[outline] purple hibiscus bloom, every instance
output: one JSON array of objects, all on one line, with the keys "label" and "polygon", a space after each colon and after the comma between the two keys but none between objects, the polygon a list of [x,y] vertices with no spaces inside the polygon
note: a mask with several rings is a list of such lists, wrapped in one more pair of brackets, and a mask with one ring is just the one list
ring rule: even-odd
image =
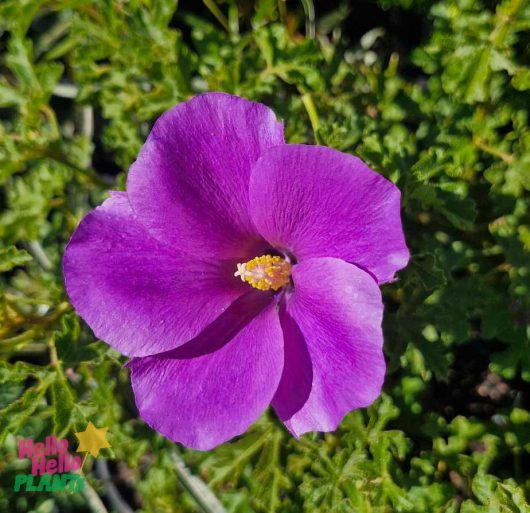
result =
[{"label": "purple hibiscus bloom", "polygon": [[208,93],[172,108],[158,120],[130,171],[125,192],[117,192],[83,219],[67,246],[63,262],[66,289],[76,310],[97,336],[130,358],[131,380],[140,416],[155,430],[189,447],[205,450],[243,433],[270,404],[295,437],[309,431],[333,431],[348,411],[371,404],[380,393],[385,372],[381,323],[383,308],[379,284],[394,280],[394,273],[405,266],[409,257],[400,220],[400,193],[397,187],[354,157],[326,147],[284,143],[283,126],[266,106],[222,93]]}]

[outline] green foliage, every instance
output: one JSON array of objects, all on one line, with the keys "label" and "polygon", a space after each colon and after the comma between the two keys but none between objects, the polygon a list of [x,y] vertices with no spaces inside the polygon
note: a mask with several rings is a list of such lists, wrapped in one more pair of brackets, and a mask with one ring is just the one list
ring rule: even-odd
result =
[{"label": "green foliage", "polygon": [[[65,436],[75,445],[74,433],[89,422],[108,427],[112,450],[105,450],[121,490],[140,512],[197,512],[193,497],[179,482],[173,455],[178,452],[192,472],[204,479],[229,512],[462,512],[529,512],[530,410],[530,129],[530,4],[522,0],[373,0],[382,21],[387,13],[421,20],[420,42],[391,45],[406,34],[394,25],[374,26],[363,36],[352,29],[352,16],[362,16],[353,2],[310,19],[311,2],[207,2],[188,11],[172,0],[88,1],[4,0],[0,5],[0,429],[0,511],[86,511],[89,498],[78,494],[13,494],[14,474],[28,470],[17,456],[17,437]],[[176,103],[205,90],[222,90],[267,103],[284,120],[288,142],[320,143],[358,155],[402,189],[404,225],[413,259],[398,281],[385,286],[385,350],[389,366],[384,395],[370,408],[348,414],[336,433],[292,438],[270,411],[243,437],[206,454],[185,450],[156,435],[137,418],[123,357],[110,350],[70,309],[62,281],[61,256],[69,236],[84,214],[105,199],[108,190],[123,188],[127,171],[156,117]],[[85,471],[96,492],[104,488],[89,459]]]}]

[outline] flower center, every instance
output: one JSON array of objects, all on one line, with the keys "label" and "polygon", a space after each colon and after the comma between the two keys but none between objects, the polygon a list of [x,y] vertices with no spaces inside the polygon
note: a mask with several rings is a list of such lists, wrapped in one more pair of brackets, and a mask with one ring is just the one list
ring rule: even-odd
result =
[{"label": "flower center", "polygon": [[265,291],[271,289],[275,291],[288,283],[290,279],[292,265],[286,260],[278,256],[262,255],[251,260],[245,263],[238,263],[236,272],[233,276],[240,276],[242,281],[249,283],[254,288]]}]

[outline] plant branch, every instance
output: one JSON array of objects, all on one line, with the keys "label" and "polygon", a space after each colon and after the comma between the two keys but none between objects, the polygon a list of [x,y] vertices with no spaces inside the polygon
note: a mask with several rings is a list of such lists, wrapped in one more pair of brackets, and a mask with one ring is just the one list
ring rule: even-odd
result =
[{"label": "plant branch", "polygon": [[120,494],[118,489],[112,481],[110,473],[108,469],[107,462],[99,459],[95,461],[95,465],[96,471],[99,477],[104,484],[105,488],[105,494],[113,508],[118,513],[133,513],[134,510],[130,507]]},{"label": "plant branch", "polygon": [[200,507],[204,513],[226,513],[226,511],[219,500],[207,485],[198,477],[193,475],[186,466],[183,460],[177,453],[173,453],[172,457],[175,464],[175,467],[178,478],[182,485]]},{"label": "plant branch", "polygon": [[214,0],[203,0],[203,2],[210,11],[214,16],[221,24],[226,31],[230,33],[230,28],[228,20],[222,12],[217,5]]}]

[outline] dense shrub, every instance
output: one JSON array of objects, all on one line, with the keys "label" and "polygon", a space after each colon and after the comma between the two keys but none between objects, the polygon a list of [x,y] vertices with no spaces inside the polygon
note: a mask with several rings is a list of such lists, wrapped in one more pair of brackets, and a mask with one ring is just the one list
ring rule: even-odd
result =
[{"label": "dense shrub", "polygon": [[[524,512],[530,491],[530,218],[530,132],[528,128],[530,97],[530,3],[520,0],[386,0],[317,5],[316,21],[312,16],[312,2],[236,1],[176,6],[175,0],[85,1],[3,0],[0,4],[0,418],[0,511],[86,511],[96,507],[90,494],[13,493],[14,474],[23,470],[16,454],[16,437],[72,436],[90,421],[109,428],[111,470],[121,493],[132,506],[146,512],[197,512],[192,494],[178,484],[180,458],[209,485],[230,512]],[[385,350],[389,367],[383,396],[369,409],[349,414],[335,433],[292,438],[270,412],[241,438],[206,454],[182,449],[154,433],[137,418],[123,358],[97,339],[69,307],[62,282],[61,256],[68,238],[82,216],[105,198],[109,189],[123,188],[127,170],[157,116],[176,103],[205,90],[222,90],[266,103],[285,121],[287,141],[324,144],[358,155],[401,187],[406,235],[413,257],[397,282],[385,286]],[[93,487],[104,494],[104,484],[89,459],[85,470]]]}]

